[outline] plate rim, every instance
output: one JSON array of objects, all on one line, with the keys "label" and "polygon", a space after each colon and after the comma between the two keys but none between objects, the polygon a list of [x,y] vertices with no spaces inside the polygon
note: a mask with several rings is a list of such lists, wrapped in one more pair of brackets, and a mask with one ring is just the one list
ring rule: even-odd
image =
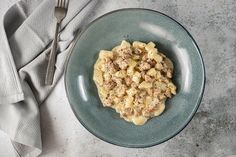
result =
[{"label": "plate rim", "polygon": [[[200,105],[205,91],[206,77],[206,72],[204,62],[201,51],[195,40],[188,30],[179,22],[170,16],[158,11],[152,9],[142,8],[123,8],[121,9],[117,9],[106,13],[98,17],[80,29],[75,36],[74,42],[71,48],[70,48],[68,56],[66,60],[64,71],[64,82],[66,94],[68,100],[71,108],[74,114],[83,127],[93,135],[98,138],[106,142],[117,146],[131,148],[146,148],[155,146],[165,142],[171,139],[177,135],[190,123],[197,111]],[[196,104],[197,104],[185,122],[177,131],[162,139],[156,142],[155,142],[148,144],[127,144],[116,142],[100,136],[94,131],[90,130],[90,128],[86,126],[86,125],[80,118],[77,114],[72,103],[70,99],[69,101],[68,87],[66,79],[68,68],[69,61],[71,58],[72,52],[77,42],[85,31],[93,24],[100,19],[110,14],[122,11],[126,11],[128,10],[136,10],[147,11],[155,13],[160,14],[171,20],[177,24],[186,32],[193,42],[193,43],[196,48],[197,49],[200,60],[202,70],[203,77],[203,81],[201,85],[201,93]]]}]

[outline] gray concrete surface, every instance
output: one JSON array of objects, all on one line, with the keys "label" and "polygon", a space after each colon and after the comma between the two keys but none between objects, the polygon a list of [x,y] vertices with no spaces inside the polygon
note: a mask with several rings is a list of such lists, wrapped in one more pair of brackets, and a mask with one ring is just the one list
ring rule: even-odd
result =
[{"label": "gray concrete surface", "polygon": [[[123,0],[116,1],[106,0],[100,0],[100,2],[95,10],[91,13],[91,17],[96,17],[114,9],[129,7],[137,7],[148,8],[160,11],[174,18],[185,26],[193,36],[197,42],[202,52],[205,63],[207,76],[206,87],[204,97],[200,107],[197,113],[191,122],[182,132],[172,139],[160,145],[144,149],[133,149],[114,146],[97,139],[82,127],[73,114],[66,99],[59,97],[64,90],[63,79],[60,84],[45,103],[41,107],[42,126],[43,152],[40,157],[72,157],[76,156],[85,157],[224,157],[236,154],[236,0],[217,0],[213,1],[199,0]],[[17,0],[0,0],[0,15],[2,15],[6,8]],[[0,157],[7,147],[0,138]],[[1,139],[6,136],[0,136]]]}]

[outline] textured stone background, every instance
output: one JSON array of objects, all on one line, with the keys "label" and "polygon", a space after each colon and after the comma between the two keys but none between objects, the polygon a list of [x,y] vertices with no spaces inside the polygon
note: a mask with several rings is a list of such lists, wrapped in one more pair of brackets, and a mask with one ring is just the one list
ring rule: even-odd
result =
[{"label": "textured stone background", "polygon": [[[154,147],[143,149],[133,149],[114,146],[104,142],[96,138],[83,128],[77,121],[70,108],[66,99],[58,96],[64,91],[63,80],[61,80],[60,84],[45,103],[41,106],[43,149],[42,157],[72,157],[76,156],[87,157],[225,157],[231,155],[236,154],[236,0],[230,0],[156,0],[100,0],[96,8],[91,14],[91,18],[99,16],[109,11],[120,8],[129,7],[138,7],[154,9],[164,13],[174,18],[185,26],[193,36],[197,42],[202,52],[205,63],[207,76],[206,87],[204,97],[200,107],[197,113],[191,122],[182,132],[172,139],[160,145]],[[0,156],[5,153],[7,157],[11,157],[11,150],[3,141],[9,142],[4,135],[0,135]],[[4,13],[9,6],[17,0],[0,0],[0,17]]]}]

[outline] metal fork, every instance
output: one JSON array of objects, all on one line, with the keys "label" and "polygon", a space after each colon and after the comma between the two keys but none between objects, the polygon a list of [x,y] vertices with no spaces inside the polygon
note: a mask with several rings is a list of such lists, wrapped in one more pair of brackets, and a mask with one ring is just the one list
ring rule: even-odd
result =
[{"label": "metal fork", "polygon": [[45,81],[45,85],[51,85],[53,83],[53,79],[55,70],[56,52],[57,49],[58,35],[60,27],[60,25],[62,21],[65,17],[67,12],[67,6],[66,0],[58,0],[57,3],[56,8],[55,6],[54,14],[57,20],[56,27],[55,36],[53,42],[52,47],[49,58],[46,74]]}]

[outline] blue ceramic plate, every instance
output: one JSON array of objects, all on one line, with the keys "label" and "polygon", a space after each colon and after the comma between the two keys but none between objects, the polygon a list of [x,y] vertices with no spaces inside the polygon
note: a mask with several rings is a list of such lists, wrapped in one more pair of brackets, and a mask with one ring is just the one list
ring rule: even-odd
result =
[{"label": "blue ceramic plate", "polygon": [[[75,115],[85,128],[93,134],[103,140],[116,145],[128,147],[147,147],[159,144],[173,137],[181,131],[191,120],[198,108],[203,95],[205,80],[205,74],[203,62],[200,51],[196,43],[192,37],[184,27],[173,19],[161,13],[155,11],[144,9],[123,9],[108,13],[99,18],[94,21],[79,35],[70,55],[66,69],[65,76],[65,81],[67,96]],[[143,42],[154,41],[157,45],[158,49],[173,61],[175,69],[173,79],[178,88],[176,96],[166,102],[166,109],[162,115],[151,119],[144,126],[136,126],[131,123],[125,121],[119,117],[118,113],[111,109],[102,107],[93,78],[93,66],[98,56],[99,50],[104,49],[110,50],[115,46],[119,44],[124,39],[130,41],[138,40]]]}]

